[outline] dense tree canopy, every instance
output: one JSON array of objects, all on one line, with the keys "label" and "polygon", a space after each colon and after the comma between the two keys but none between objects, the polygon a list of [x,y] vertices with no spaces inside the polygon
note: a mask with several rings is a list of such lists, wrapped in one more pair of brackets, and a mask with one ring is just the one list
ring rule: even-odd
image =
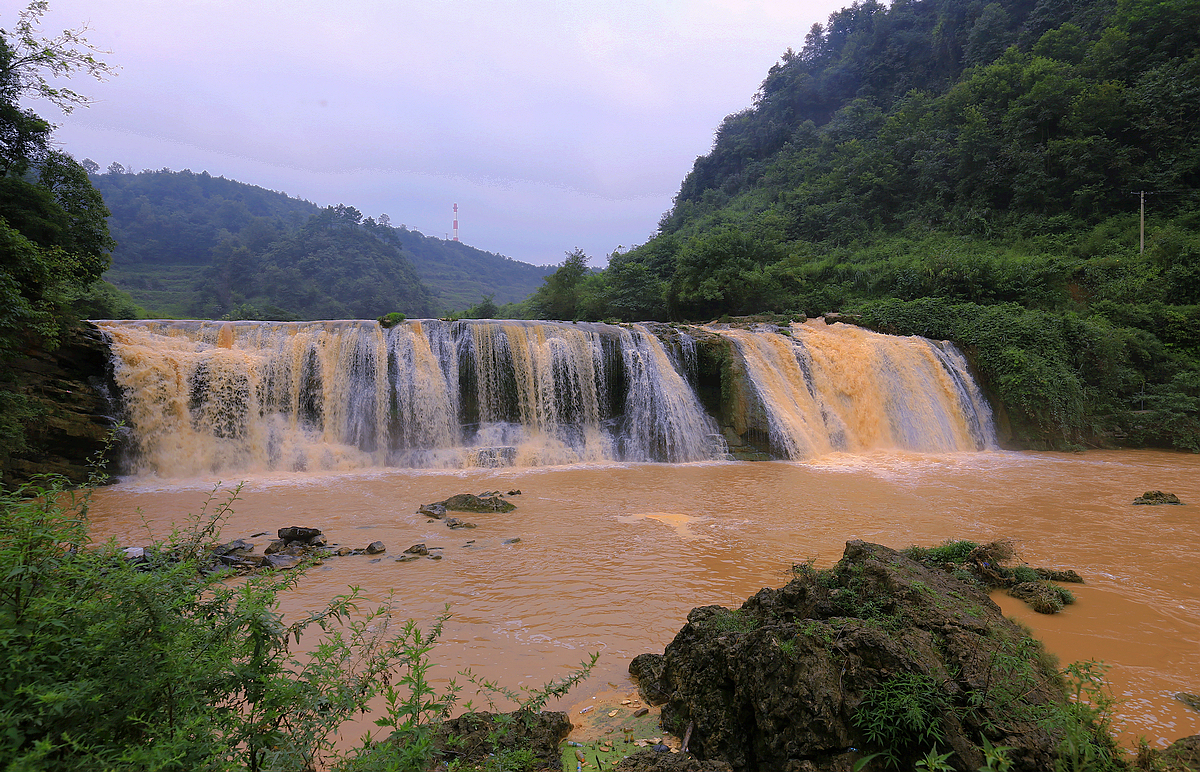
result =
[{"label": "dense tree canopy", "polygon": [[281,235],[272,232],[269,221],[253,220],[236,236],[225,239],[215,248],[210,280],[202,286],[200,302],[216,302],[215,309],[233,308],[238,318],[300,318],[309,319],[374,318],[396,310],[409,316],[426,316],[431,310],[427,291],[402,253],[395,232],[372,221],[364,222],[359,210],[340,204],[315,213],[296,233]]}]

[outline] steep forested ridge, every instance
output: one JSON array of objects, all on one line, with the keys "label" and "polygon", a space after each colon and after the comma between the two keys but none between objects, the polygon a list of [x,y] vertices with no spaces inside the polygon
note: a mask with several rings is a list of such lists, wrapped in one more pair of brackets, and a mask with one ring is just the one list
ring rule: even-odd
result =
[{"label": "steep forested ridge", "polygon": [[[698,159],[649,243],[611,256],[606,271],[573,284],[576,318],[707,320],[728,314],[856,312],[878,329],[953,339],[968,349],[987,386],[1021,442],[1053,446],[1120,441],[1200,449],[1200,42],[1200,0],[1007,0],[989,3],[948,0],[912,0],[891,4],[858,2],[811,29],[798,51],[788,50],[767,75],[750,107],[723,120],[709,154]],[[1146,250],[1140,249],[1139,204],[1146,191]]]},{"label": "steep forested ridge", "polygon": [[115,166],[90,177],[112,212],[109,223],[117,244],[108,278],[156,316],[308,318],[373,317],[396,310],[413,317],[464,309],[489,294],[506,303],[525,297],[547,270],[404,228],[392,228],[386,216],[364,218],[354,207],[340,206],[323,210],[314,204],[276,192],[202,172],[159,170],[131,174]]}]

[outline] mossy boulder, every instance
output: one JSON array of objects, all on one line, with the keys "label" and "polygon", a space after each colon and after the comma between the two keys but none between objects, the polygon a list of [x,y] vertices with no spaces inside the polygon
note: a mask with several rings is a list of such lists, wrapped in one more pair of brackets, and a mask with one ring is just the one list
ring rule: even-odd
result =
[{"label": "mossy boulder", "polygon": [[851,541],[838,565],[825,572],[799,566],[794,579],[781,589],[763,589],[735,610],[714,606],[696,608],[662,655],[640,655],[630,668],[646,700],[662,705],[663,728],[682,736],[690,730],[689,750],[702,759],[725,759],[737,772],[850,770],[861,757],[878,751],[899,768],[910,768],[931,749],[952,753],[949,762],[956,770],[975,770],[984,764],[982,742],[1007,746],[1014,770],[1052,770],[1060,739],[1044,719],[1067,703],[1053,659],[991,601],[983,587],[879,545]]},{"label": "mossy boulder", "polygon": [[1174,494],[1155,490],[1146,492],[1131,503],[1135,505],[1182,505],[1182,501]]},{"label": "mossy boulder", "polygon": [[443,501],[427,506],[432,507],[439,505],[449,511],[478,512],[507,512],[516,509],[515,505],[508,501],[498,491],[478,494],[456,494]]}]

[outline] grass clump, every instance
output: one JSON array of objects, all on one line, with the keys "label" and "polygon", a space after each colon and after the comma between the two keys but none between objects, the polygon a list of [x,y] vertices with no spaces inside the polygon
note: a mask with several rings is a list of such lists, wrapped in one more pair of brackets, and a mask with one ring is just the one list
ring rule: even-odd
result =
[{"label": "grass clump", "polygon": [[704,619],[703,624],[720,632],[743,633],[749,632],[759,627],[761,621],[740,609],[722,609]]},{"label": "grass clump", "polygon": [[980,545],[972,541],[962,540],[958,541],[948,540],[939,545],[932,547],[911,546],[901,552],[908,557],[924,564],[947,563],[961,564],[967,562]]}]

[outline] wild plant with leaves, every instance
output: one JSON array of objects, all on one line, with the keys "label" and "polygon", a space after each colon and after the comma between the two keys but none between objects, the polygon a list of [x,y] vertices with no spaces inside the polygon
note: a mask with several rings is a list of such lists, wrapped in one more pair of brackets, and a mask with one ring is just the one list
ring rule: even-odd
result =
[{"label": "wild plant with leaves", "polygon": [[[325,608],[289,623],[279,614],[277,598],[300,582],[303,572],[259,574],[235,586],[208,565],[208,557],[238,491],[211,498],[186,528],[147,549],[144,562],[134,562],[113,542],[95,543],[88,534],[89,491],[71,491],[64,479],[50,477],[0,495],[0,646],[5,652],[0,669],[0,754],[10,770],[297,770],[317,768],[331,758],[338,727],[388,686],[389,671],[406,656],[423,658],[428,649],[410,650],[415,625],[398,625],[388,604],[364,613],[357,588],[332,600]],[[303,655],[291,648],[303,640],[309,646],[316,637],[316,646]]]}]

